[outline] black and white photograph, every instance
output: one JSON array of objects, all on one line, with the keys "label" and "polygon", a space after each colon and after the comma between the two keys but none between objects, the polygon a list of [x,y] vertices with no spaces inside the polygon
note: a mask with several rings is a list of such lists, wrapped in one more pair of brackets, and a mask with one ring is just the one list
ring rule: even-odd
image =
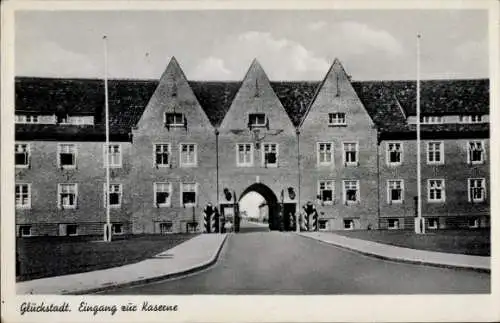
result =
[{"label": "black and white photograph", "polygon": [[6,322],[99,320],[142,321],[334,320],[353,321],[465,320],[500,319],[500,313],[493,304],[499,290],[492,284],[494,274],[495,206],[499,197],[494,182],[498,151],[493,124],[498,121],[498,88],[498,4],[493,1],[442,1],[442,7],[408,1],[414,7],[375,5],[354,6],[345,2],[276,2],[262,3],[207,1],[158,1],[142,6],[140,2],[83,3],[32,1],[32,7],[15,0],[2,5],[2,71],[2,295],[2,309],[10,308]]}]

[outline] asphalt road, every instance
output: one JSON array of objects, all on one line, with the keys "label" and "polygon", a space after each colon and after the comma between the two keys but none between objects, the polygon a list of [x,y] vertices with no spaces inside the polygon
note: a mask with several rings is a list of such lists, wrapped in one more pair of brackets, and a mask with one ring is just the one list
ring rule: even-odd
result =
[{"label": "asphalt road", "polygon": [[251,226],[244,229],[245,233],[231,234],[226,243],[216,264],[207,270],[182,278],[109,291],[104,294],[146,294],[150,295],[167,294],[413,294],[456,293],[490,293],[490,275],[466,270],[458,270],[399,263],[372,258],[285,232],[270,232],[264,227]]}]

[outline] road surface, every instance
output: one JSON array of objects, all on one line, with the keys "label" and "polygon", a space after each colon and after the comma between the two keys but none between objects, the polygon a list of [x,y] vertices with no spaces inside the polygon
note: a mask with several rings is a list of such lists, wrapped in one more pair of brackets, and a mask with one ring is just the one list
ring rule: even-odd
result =
[{"label": "road surface", "polygon": [[108,291],[103,294],[245,294],[410,294],[457,293],[490,293],[490,274],[471,271],[449,269],[392,262],[365,256],[306,238],[287,232],[269,232],[265,226],[248,225],[242,230],[247,233],[230,234],[217,263],[207,270],[182,278]]}]

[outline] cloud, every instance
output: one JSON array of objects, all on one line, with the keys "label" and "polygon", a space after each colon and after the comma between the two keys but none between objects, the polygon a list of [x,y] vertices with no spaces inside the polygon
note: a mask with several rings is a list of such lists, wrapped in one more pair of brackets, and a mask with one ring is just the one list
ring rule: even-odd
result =
[{"label": "cloud", "polygon": [[[327,71],[329,64],[324,58],[316,56],[313,52],[308,50],[299,43],[285,38],[278,38],[268,32],[248,31],[228,38],[211,53],[211,59],[206,60],[193,69],[192,73],[188,73],[190,78],[205,79],[226,79],[230,78],[240,80],[243,76],[251,61],[256,57],[267,72],[270,79],[277,80],[318,79]],[[211,73],[211,71],[219,71],[216,73]],[[209,62],[210,68],[206,67]]]},{"label": "cloud", "polygon": [[316,21],[318,22],[313,22],[307,25],[307,29],[311,30],[312,31],[317,31],[321,30],[327,26],[327,23],[323,21]]},{"label": "cloud", "polygon": [[216,57],[210,56],[210,57],[203,59],[194,69],[190,76],[194,79],[207,79],[212,80],[217,79],[221,80],[230,79],[233,77],[232,71],[227,68],[223,59]]}]

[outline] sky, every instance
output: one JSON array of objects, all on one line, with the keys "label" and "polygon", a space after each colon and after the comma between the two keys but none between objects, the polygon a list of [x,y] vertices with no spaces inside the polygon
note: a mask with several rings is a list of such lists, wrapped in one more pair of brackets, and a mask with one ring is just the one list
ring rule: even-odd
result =
[{"label": "sky", "polygon": [[178,60],[188,79],[193,80],[241,80],[253,59],[257,58],[271,80],[322,80],[335,58],[339,59],[353,80],[399,80],[416,78],[416,34],[421,32],[421,75],[423,79],[462,78],[488,78],[488,16],[486,11],[472,10],[272,10],[200,10],[195,11],[18,11],[15,16],[15,60],[16,76],[102,78],[104,73],[103,34],[108,36],[108,74],[110,78],[147,79],[159,79],[172,55]]}]

